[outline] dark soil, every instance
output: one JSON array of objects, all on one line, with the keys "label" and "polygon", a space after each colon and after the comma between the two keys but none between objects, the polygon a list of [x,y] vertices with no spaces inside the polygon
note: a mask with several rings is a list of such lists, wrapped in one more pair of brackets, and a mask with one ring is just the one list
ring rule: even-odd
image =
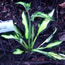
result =
[{"label": "dark soil", "polygon": [[[65,61],[55,61],[42,55],[38,53],[34,53],[32,54],[28,53],[20,55],[13,55],[12,52],[17,48],[22,48],[21,45],[14,40],[13,39],[9,40],[3,39],[5,38],[0,37],[0,65],[48,65],[46,64],[51,65],[65,65]],[[41,11],[47,13],[48,13],[53,9],[55,9],[54,17],[55,21],[51,23],[50,24],[49,29],[48,27],[47,32],[43,33],[40,34],[37,40],[35,47],[37,46],[42,42],[44,42],[42,41],[46,39],[44,38],[47,38],[52,32],[54,27],[57,27],[58,29],[57,33],[56,34],[53,39],[56,40],[57,38],[57,40],[59,39],[64,41],[65,40],[65,8],[60,7],[59,4],[64,2],[65,0],[25,0],[25,1],[23,0],[22,1],[29,3],[27,2],[29,2],[33,3],[31,4],[30,15],[36,11]],[[21,29],[22,30],[24,31],[24,29],[21,23],[21,14],[24,9],[22,6],[18,5],[15,4],[15,3],[22,0],[18,0],[14,1],[16,0],[0,0],[0,20],[6,21],[7,20],[11,20],[11,18],[14,22],[18,23],[17,24]],[[65,51],[65,44],[64,44],[65,42],[63,42],[61,45],[54,49],[48,50],[46,51],[51,51],[58,52]],[[36,22],[32,23],[35,25],[36,28],[37,24],[37,23],[40,19],[36,19],[37,22]]]}]

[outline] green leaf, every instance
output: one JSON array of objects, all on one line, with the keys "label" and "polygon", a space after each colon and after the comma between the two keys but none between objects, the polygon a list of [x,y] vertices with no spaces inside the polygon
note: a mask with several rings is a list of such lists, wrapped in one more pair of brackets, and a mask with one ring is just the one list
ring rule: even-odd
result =
[{"label": "green leaf", "polygon": [[25,36],[27,40],[28,38],[28,32],[29,34],[28,29],[28,25],[26,16],[24,12],[22,14],[22,22],[25,28]]},{"label": "green leaf", "polygon": [[34,25],[32,25],[32,41],[33,39],[35,34],[34,29]]},{"label": "green leaf", "polygon": [[[34,45],[37,38],[39,34],[47,28],[48,24],[50,21],[49,19],[45,19],[40,26],[38,30],[38,32],[34,39],[32,43],[32,47],[31,45],[32,49]],[[50,15],[52,18],[54,11],[53,9],[51,13],[49,13],[49,17]]]},{"label": "green leaf", "polygon": [[21,38],[20,39],[16,33],[11,34],[13,33],[9,34],[2,34],[1,36],[6,39],[14,39],[21,44],[24,48],[28,49],[28,47],[25,41]]},{"label": "green leaf", "polygon": [[19,4],[23,6],[25,6],[23,7],[27,10],[25,11],[29,11],[31,4],[32,3],[27,3],[20,1],[22,2],[18,2],[15,4]]},{"label": "green leaf", "polygon": [[63,57],[59,54],[52,52],[48,52],[35,49],[31,50],[34,52],[37,52],[45,55],[46,56],[47,56],[55,60],[65,60],[65,57]]},{"label": "green leaf", "polygon": [[56,60],[65,60],[65,57],[64,57],[59,54],[52,52],[48,52],[48,56],[51,58],[55,59]]},{"label": "green leaf", "polygon": [[3,34],[4,35],[0,35],[4,38],[9,39],[17,39],[17,37],[10,34],[11,35],[7,35]]},{"label": "green leaf", "polygon": [[44,42],[44,43],[48,43],[52,38],[55,33],[56,33],[57,29],[56,27],[54,31]]},{"label": "green leaf", "polygon": [[63,42],[59,40],[52,42],[48,44],[45,48],[51,48],[59,45]]},{"label": "green leaf", "polygon": [[42,12],[36,12],[31,16],[31,20],[34,21],[35,18],[38,17],[45,18],[53,20],[52,17],[49,16],[49,15]]},{"label": "green leaf", "polygon": [[41,50],[49,48],[52,48],[61,44],[63,42],[59,40],[52,42],[48,44],[48,45],[44,47],[40,47],[40,46],[37,48],[35,49]]},{"label": "green leaf", "polygon": [[47,55],[47,52],[46,51],[42,51],[37,49],[32,49],[32,52],[36,52],[41,53],[45,55]]},{"label": "green leaf", "polygon": [[12,33],[14,34],[2,34],[1,36],[6,39],[18,39],[17,35],[15,34],[17,33]]},{"label": "green leaf", "polygon": [[44,44],[50,42],[50,41],[53,37],[57,30],[57,28],[55,28],[54,32],[51,34],[42,44],[41,43],[39,47],[40,47]]},{"label": "green leaf", "polygon": [[16,24],[14,24],[14,32],[20,37],[22,37],[22,34],[18,27],[17,28]]},{"label": "green leaf", "polygon": [[23,54],[24,51],[20,49],[16,49],[13,53],[13,54],[18,55],[19,54]]},{"label": "green leaf", "polygon": [[40,26],[40,22],[38,25],[38,29]]},{"label": "green leaf", "polygon": [[60,53],[58,54],[65,58],[65,54],[62,54]]},{"label": "green leaf", "polygon": [[21,40],[20,38],[18,42],[25,48],[28,49],[28,46],[25,41],[21,38]]},{"label": "green leaf", "polygon": [[59,53],[59,55],[63,57],[64,58],[65,58],[65,54]]},{"label": "green leaf", "polygon": [[[38,34],[37,32],[38,35],[47,28],[48,24],[50,23],[51,19],[49,19],[45,18],[47,19],[43,20],[38,30]],[[52,17],[54,13],[54,8],[51,12],[50,14],[49,12],[49,16]]]}]

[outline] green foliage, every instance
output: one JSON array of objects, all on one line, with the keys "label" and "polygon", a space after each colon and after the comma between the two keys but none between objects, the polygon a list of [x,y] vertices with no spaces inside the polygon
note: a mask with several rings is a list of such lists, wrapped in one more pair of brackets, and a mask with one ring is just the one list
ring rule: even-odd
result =
[{"label": "green foliage", "polygon": [[59,45],[63,42],[61,41],[55,41],[50,43],[44,48],[51,48],[55,46]]},{"label": "green foliage", "polygon": [[31,17],[31,19],[33,22],[36,17],[47,18],[53,20],[51,17],[46,14],[42,12],[37,12],[33,13],[33,15]]},{"label": "green foliage", "polygon": [[[59,60],[65,60],[65,56],[63,55],[62,57],[60,54],[53,52],[42,51],[45,49],[50,49],[59,45],[63,42],[59,40],[52,42],[49,41],[53,38],[53,37],[57,30],[57,29],[55,26],[53,33],[42,43],[36,48],[34,48],[35,43],[38,37],[41,32],[46,30],[48,28],[48,24],[52,21],[53,21],[53,17],[52,19],[54,13],[54,9],[48,14],[46,14],[42,12],[37,12],[33,13],[30,17],[29,12],[31,4],[30,3],[20,2],[15,3],[18,5],[19,4],[23,6],[24,6],[25,9],[27,13],[26,15],[24,11],[22,13],[22,22],[20,22],[24,25],[25,29],[25,32],[24,30],[25,34],[23,36],[22,33],[18,28],[15,23],[13,26],[14,26],[14,34],[8,33],[10,34],[2,34],[1,36],[7,39],[14,39],[22,45],[26,50],[25,51],[20,49],[16,49],[13,53],[14,54],[23,54],[25,52],[26,53],[30,51],[34,53],[35,52],[37,52],[45,55],[56,60],[56,59]],[[31,23],[33,22],[35,18],[36,18],[39,17],[43,19],[41,23],[38,28],[37,33],[35,36],[35,31],[34,24]],[[50,43],[46,46],[44,47],[41,45],[47,44],[45,43]],[[27,42],[23,39],[25,38],[28,42]]]},{"label": "green foliage", "polygon": [[16,55],[21,54],[24,52],[24,51],[20,49],[16,49],[13,53],[14,54],[18,54]]},{"label": "green foliage", "polygon": [[54,52],[48,52],[36,49],[31,50],[34,52],[37,52],[43,54],[48,57],[53,58],[55,60],[65,60],[65,56],[60,54],[58,54]]},{"label": "green foliage", "polygon": [[22,14],[22,22],[25,27],[25,36],[27,40],[28,38],[28,31],[29,33],[28,28],[28,23],[27,25],[28,21],[27,23],[27,18],[24,12]]},{"label": "green foliage", "polygon": [[17,4],[21,4],[20,5],[24,6],[24,7],[26,10],[27,11],[31,10],[30,9],[31,3],[19,2],[15,3]]},{"label": "green foliage", "polygon": [[54,31],[43,43],[39,46],[39,47],[46,43],[50,42],[50,41],[55,33],[56,33],[57,29],[56,27]]},{"label": "green foliage", "polygon": [[50,43],[46,46],[44,47],[40,47],[41,46],[43,45],[40,45],[39,48],[37,49],[45,49],[49,48],[49,49],[57,46],[61,44],[63,42],[59,40],[57,40],[55,41]]},{"label": "green foliage", "polygon": [[17,34],[12,34],[14,35],[10,34],[9,35],[7,34],[2,34],[1,36],[7,39],[17,39],[19,38],[15,35]]},{"label": "green foliage", "polygon": [[[46,29],[48,25],[51,20],[51,18],[45,18],[45,20],[43,20],[38,30],[38,34],[39,34]],[[53,10],[49,13],[49,17],[52,17],[54,12],[54,10]]]}]

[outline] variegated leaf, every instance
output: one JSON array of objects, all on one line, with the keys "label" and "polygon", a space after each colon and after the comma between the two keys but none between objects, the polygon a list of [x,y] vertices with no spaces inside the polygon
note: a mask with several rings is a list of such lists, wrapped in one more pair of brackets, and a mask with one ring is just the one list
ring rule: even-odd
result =
[{"label": "variegated leaf", "polygon": [[55,60],[65,60],[65,57],[61,56],[61,55],[54,52],[48,52],[35,49],[31,51],[36,52],[46,55],[44,56],[47,56]]},{"label": "variegated leaf", "polygon": [[49,16],[49,15],[42,12],[36,12],[31,16],[31,20],[34,21],[34,19],[38,17],[45,18],[53,20],[52,17]]},{"label": "variegated leaf", "polygon": [[18,55],[18,54],[22,54],[24,51],[20,49],[16,49],[13,53],[13,54]]},{"label": "variegated leaf", "polygon": [[59,45],[63,42],[59,40],[52,42],[48,44],[45,48],[51,48]]},{"label": "variegated leaf", "polygon": [[57,30],[57,28],[55,28],[54,32],[42,43],[41,43],[39,47],[40,47],[44,44],[50,42],[50,41],[53,37]]},{"label": "variegated leaf", "polygon": [[[49,23],[50,23],[51,19],[49,19],[45,18],[47,19],[43,20],[38,30],[38,35],[47,28]],[[52,17],[54,13],[54,8],[51,12],[50,14],[49,12],[49,16]]]},{"label": "variegated leaf", "polygon": [[19,4],[23,6],[25,6],[23,7],[27,10],[25,11],[29,11],[31,4],[32,3],[27,3],[20,1],[22,2],[18,2],[15,4]]},{"label": "variegated leaf", "polygon": [[22,14],[22,22],[25,28],[25,36],[27,40],[28,38],[28,33],[29,33],[28,29],[28,25],[27,18],[24,12]]}]

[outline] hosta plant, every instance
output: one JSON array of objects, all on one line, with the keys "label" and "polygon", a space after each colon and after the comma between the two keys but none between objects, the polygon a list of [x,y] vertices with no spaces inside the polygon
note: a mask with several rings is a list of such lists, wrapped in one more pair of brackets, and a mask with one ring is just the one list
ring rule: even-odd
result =
[{"label": "hosta plant", "polygon": [[[57,30],[57,28],[55,27],[52,33],[46,40],[41,43],[40,44],[37,48],[34,48],[34,46],[36,43],[36,41],[40,33],[45,31],[48,27],[48,25],[52,20],[53,22],[53,17],[52,19],[54,12],[54,8],[50,13],[46,14],[42,12],[36,12],[34,13],[30,16],[29,12],[31,4],[32,3],[19,2],[15,3],[18,5],[22,5],[25,9],[26,11],[27,12],[23,11],[21,17],[22,17],[22,21],[21,22],[24,26],[25,31],[24,32],[24,36],[21,31],[17,26],[17,24],[13,23],[14,32],[12,33],[5,34],[7,33],[0,35],[3,37],[7,39],[14,39],[23,46],[25,50],[24,50],[17,48],[14,52],[13,50],[13,54],[18,54],[29,53],[30,52],[32,54],[36,52],[40,53],[44,55],[54,59],[57,60],[65,60],[65,57],[60,54],[62,53],[57,53],[53,52],[45,51],[45,49],[52,49],[52,48],[57,46],[61,44],[63,42],[59,40],[58,40],[51,42],[50,41],[53,37]],[[34,24],[31,23],[34,22],[35,18],[38,18],[36,17],[42,18],[42,22],[39,22],[37,32],[35,35],[35,31]],[[47,46],[43,47],[44,43],[45,44],[48,43]]]}]

